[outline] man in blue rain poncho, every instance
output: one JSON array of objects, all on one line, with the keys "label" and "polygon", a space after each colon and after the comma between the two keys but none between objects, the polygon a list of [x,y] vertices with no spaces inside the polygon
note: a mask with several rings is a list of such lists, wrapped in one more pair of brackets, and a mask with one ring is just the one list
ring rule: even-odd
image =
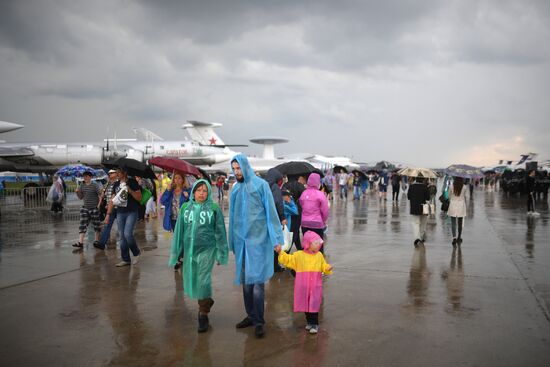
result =
[{"label": "man in blue rain poncho", "polygon": [[274,270],[274,247],[284,242],[282,229],[276,209],[271,191],[267,182],[256,176],[245,155],[239,154],[230,162],[237,181],[233,187],[230,196],[229,223],[229,248],[235,254],[236,270],[235,283],[243,285],[243,296],[247,317],[237,324],[237,328],[255,326],[255,337],[262,337],[264,333],[264,283],[272,277]]}]

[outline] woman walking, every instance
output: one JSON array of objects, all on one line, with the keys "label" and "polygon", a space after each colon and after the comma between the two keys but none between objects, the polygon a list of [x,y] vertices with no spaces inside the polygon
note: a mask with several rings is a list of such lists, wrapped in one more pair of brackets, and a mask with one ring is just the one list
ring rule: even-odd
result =
[{"label": "woman walking", "polygon": [[[187,181],[184,176],[179,173],[174,173],[172,182],[162,194],[161,203],[165,207],[163,222],[163,228],[167,231],[174,232],[182,205],[189,200],[189,193],[186,188],[187,186]],[[182,246],[182,251],[177,261],[174,265],[174,270],[178,270],[182,264],[182,260],[184,255]]]},{"label": "woman walking", "polygon": [[311,173],[307,181],[307,188],[300,196],[299,202],[302,209],[301,218],[302,233],[304,234],[308,231],[312,231],[318,234],[320,238],[324,238],[324,231],[329,213],[328,201],[325,195],[320,190],[320,175],[316,173]]},{"label": "woman walking", "polygon": [[[450,188],[449,193],[449,198],[450,202],[447,214],[451,219],[452,234],[453,236],[452,245],[455,249],[457,245],[460,246],[462,242],[462,233],[464,221],[464,217],[466,217],[466,200],[465,195],[467,191],[464,188],[464,180],[460,177],[454,177],[453,183]],[[457,225],[458,227],[458,233],[457,230]]]},{"label": "woman walking", "polygon": [[212,298],[211,276],[214,263],[226,265],[228,257],[228,248],[223,214],[218,205],[212,201],[211,185],[205,179],[200,179],[194,184],[190,200],[182,206],[175,228],[169,263],[170,266],[175,266],[179,259],[180,253],[185,252],[183,272],[184,292],[188,297],[198,300],[199,309],[198,320],[198,333],[207,332],[209,325],[208,315],[214,302]]}]

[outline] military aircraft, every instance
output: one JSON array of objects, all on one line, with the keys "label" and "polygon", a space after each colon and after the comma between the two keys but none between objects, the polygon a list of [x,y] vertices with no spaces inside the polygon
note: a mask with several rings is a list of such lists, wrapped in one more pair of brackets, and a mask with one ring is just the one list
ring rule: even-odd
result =
[{"label": "military aircraft", "polygon": [[19,129],[23,127],[23,125],[21,125],[9,122],[1,121],[0,122],[0,133],[3,133]]},{"label": "military aircraft", "polygon": [[[146,161],[154,156],[178,157],[196,165],[210,165],[227,161],[238,152],[233,151],[213,132],[212,128],[221,126],[221,124],[207,123],[190,121],[183,126],[191,137],[201,137],[200,141],[186,139],[166,141],[149,130],[142,128],[133,129],[136,135],[135,139],[110,138],[100,142],[64,143],[6,143],[0,144],[0,171],[48,173],[54,173],[61,167],[68,164],[82,164],[92,167],[99,167],[103,163],[122,157],[126,157]],[[203,139],[206,133],[210,135],[209,144],[204,144]]]}]

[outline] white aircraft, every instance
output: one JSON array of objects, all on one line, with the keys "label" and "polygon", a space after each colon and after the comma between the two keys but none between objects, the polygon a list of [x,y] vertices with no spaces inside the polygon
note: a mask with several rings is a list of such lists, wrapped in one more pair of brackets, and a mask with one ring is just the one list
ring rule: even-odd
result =
[{"label": "white aircraft", "polygon": [[210,165],[227,161],[237,153],[229,149],[213,131],[212,127],[222,126],[219,124],[210,124],[191,121],[184,126],[192,138],[208,132],[212,132],[210,142],[215,144],[210,145],[201,143],[203,141],[188,140],[166,141],[149,130],[142,128],[134,129],[137,139],[121,139],[117,138],[107,139],[103,142],[69,143],[8,143],[0,144],[0,171],[51,173],[68,164],[82,164],[98,168],[103,162],[123,157],[145,161],[154,156],[178,157],[196,165]]},{"label": "white aircraft", "polygon": [[23,125],[21,125],[9,122],[1,121],[0,122],[0,133],[3,133],[19,129],[23,127]]},{"label": "white aircraft", "polygon": [[[482,172],[491,171],[502,172],[506,170],[510,170],[513,171],[517,169],[526,169],[528,163],[533,162],[537,162],[538,153],[531,153],[521,154],[520,159],[515,163],[511,160],[499,160],[499,164],[494,166],[490,166],[482,167]],[[548,169],[549,162],[550,161],[546,160],[538,163],[538,167],[543,170]]]}]

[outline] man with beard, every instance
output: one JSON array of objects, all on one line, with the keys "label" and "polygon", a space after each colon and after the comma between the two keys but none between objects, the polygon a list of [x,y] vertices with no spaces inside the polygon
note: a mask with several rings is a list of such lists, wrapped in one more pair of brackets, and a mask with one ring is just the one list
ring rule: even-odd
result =
[{"label": "man with beard", "polygon": [[235,254],[236,270],[235,284],[243,286],[243,296],[247,316],[235,326],[239,328],[244,328],[255,325],[255,336],[261,338],[264,334],[264,296],[265,282],[272,277],[274,270],[274,248],[284,242],[281,224],[275,206],[272,194],[267,182],[256,176],[245,155],[238,153],[230,163],[237,180],[230,194],[229,225],[229,248]]}]

